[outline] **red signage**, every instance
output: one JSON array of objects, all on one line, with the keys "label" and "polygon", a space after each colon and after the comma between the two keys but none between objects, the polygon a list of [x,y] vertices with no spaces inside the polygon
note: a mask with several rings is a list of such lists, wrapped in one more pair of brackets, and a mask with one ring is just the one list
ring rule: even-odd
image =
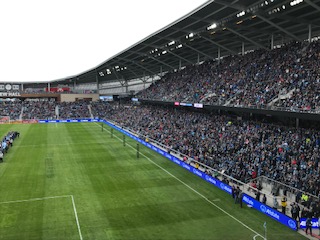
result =
[{"label": "red signage", "polygon": [[70,92],[70,88],[68,87],[52,87],[51,86],[50,91],[49,90],[49,88],[45,88],[46,93],[47,92]]}]

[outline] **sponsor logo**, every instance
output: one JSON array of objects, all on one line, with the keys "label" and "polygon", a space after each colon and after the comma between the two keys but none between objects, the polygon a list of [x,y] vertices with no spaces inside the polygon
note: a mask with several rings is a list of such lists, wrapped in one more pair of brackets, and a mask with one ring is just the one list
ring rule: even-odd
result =
[{"label": "sponsor logo", "polygon": [[189,165],[188,165],[184,163],[183,162],[182,167],[189,170],[190,172],[191,168]]},{"label": "sponsor logo", "polygon": [[291,218],[288,222],[288,224],[291,228],[296,229],[296,222],[293,220]]},{"label": "sponsor logo", "polygon": [[173,159],[173,163],[174,162],[179,165],[180,165],[180,161],[176,159]]},{"label": "sponsor logo", "polygon": [[262,205],[260,205],[260,209],[264,214],[267,210],[266,206]]},{"label": "sponsor logo", "polygon": [[265,213],[273,217],[274,219],[275,217],[278,221],[280,218],[279,214],[269,209],[267,209],[267,211]]},{"label": "sponsor logo", "polygon": [[193,173],[201,177],[203,176],[202,172],[199,171],[195,169],[193,169]]},{"label": "sponsor logo", "polygon": [[230,186],[228,185],[223,184],[225,183],[220,183],[220,188],[225,191],[231,194],[232,192],[232,190]]},{"label": "sponsor logo", "polygon": [[244,196],[243,199],[243,201],[249,205],[253,206],[254,204],[252,200],[246,196]]},{"label": "sponsor logo", "polygon": [[216,180],[211,177],[207,175],[205,177],[206,181],[207,181],[215,185],[217,185],[217,184]]}]

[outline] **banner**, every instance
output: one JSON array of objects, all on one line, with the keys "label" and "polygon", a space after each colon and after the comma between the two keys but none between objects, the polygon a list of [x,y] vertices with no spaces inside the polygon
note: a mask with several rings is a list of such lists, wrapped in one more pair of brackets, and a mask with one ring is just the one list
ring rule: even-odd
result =
[{"label": "banner", "polygon": [[[319,225],[318,218],[312,218],[312,228],[314,229],[318,229],[319,227]],[[306,227],[306,218],[301,218],[300,221],[300,228],[305,229]]]},{"label": "banner", "polygon": [[49,88],[45,88],[45,90],[46,92],[70,92],[70,88],[68,87],[50,87],[50,91],[49,90]]},{"label": "banner", "polygon": [[293,230],[295,230],[297,229],[297,225],[296,221],[284,214],[283,214],[276,210],[256,200],[252,197],[246,194],[243,194],[243,198],[242,201],[253,208],[259,211],[273,219],[285,225]]},{"label": "banner", "polygon": [[69,119],[65,120],[38,120],[38,123],[69,123],[76,122],[74,123],[85,122],[97,122],[100,120],[94,119]]}]

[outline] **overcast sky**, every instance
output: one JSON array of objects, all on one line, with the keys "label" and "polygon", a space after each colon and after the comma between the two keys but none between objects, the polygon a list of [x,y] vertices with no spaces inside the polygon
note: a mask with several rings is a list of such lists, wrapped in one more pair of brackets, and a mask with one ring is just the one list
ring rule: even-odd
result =
[{"label": "overcast sky", "polygon": [[107,59],[190,12],[207,1],[203,0],[119,0],[115,1],[103,0],[2,0],[0,6],[0,82],[36,82],[56,80],[81,73],[98,65]]}]

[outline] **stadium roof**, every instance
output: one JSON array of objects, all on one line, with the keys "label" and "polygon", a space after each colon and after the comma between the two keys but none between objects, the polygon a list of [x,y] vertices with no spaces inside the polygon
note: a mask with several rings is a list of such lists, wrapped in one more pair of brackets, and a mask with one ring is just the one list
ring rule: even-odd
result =
[{"label": "stadium roof", "polygon": [[[74,82],[81,83],[100,82],[115,80],[122,81],[156,75],[160,73],[177,69],[181,66],[185,66],[206,60],[224,56],[238,54],[242,52],[260,48],[270,49],[272,40],[275,45],[291,41],[302,41],[320,35],[320,0],[266,0],[262,1],[250,0],[216,0],[207,2],[198,8],[169,25],[124,50],[92,69],[75,76],[56,81],[61,84]],[[139,26],[136,26],[138,32]]]}]

